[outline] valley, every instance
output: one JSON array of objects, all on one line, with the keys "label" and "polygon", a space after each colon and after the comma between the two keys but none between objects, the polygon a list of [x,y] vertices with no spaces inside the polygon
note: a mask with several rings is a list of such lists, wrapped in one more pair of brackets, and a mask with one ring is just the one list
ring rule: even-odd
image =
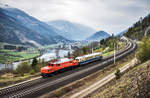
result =
[{"label": "valley", "polygon": [[149,74],[150,66],[150,13],[149,15],[150,8],[148,0],[123,1],[115,0],[106,1],[102,0],[43,0],[1,0],[0,3],[0,98],[75,98],[113,98],[111,97],[120,98],[150,98],[150,91],[149,87],[150,81]]}]

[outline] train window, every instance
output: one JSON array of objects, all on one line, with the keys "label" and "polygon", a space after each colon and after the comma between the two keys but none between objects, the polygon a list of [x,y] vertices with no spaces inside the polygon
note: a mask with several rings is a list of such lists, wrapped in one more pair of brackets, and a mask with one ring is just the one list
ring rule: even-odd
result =
[{"label": "train window", "polygon": [[56,66],[60,66],[60,64],[56,64]]},{"label": "train window", "polygon": [[72,61],[69,62],[72,63]]}]

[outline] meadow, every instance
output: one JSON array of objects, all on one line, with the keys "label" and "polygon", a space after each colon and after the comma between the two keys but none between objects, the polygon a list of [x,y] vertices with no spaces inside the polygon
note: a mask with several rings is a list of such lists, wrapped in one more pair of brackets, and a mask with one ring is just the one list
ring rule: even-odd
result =
[{"label": "meadow", "polygon": [[13,62],[23,60],[30,59],[40,55],[38,52],[34,53],[23,52],[19,52],[10,50],[1,50],[0,53],[0,63],[5,63],[9,61],[9,62]]}]

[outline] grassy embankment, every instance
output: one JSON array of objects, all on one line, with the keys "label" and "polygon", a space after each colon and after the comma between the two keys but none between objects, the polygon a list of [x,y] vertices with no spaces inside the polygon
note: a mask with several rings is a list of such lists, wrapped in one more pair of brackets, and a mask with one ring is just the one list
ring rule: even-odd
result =
[{"label": "grassy embankment", "polygon": [[36,73],[32,74],[28,73],[24,74],[24,76],[16,76],[18,75],[11,73],[13,72],[9,72],[4,74],[2,73],[0,73],[0,88],[14,84],[20,82],[31,79],[32,78],[36,77],[40,75],[40,73]]},{"label": "grassy embankment", "polygon": [[149,98],[150,96],[150,84],[149,86],[150,80],[150,60],[144,63],[140,64],[138,64],[140,65],[130,70],[122,76],[121,77],[120,79],[111,81],[111,82],[106,85],[102,88],[98,90],[89,97],[92,98],[100,98],[98,97],[105,98],[113,98],[111,97],[118,98]]}]

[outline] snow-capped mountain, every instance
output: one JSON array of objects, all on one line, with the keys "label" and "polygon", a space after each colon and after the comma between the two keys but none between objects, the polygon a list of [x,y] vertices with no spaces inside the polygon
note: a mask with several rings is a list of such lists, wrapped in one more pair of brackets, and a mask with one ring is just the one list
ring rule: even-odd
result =
[{"label": "snow-capped mountain", "polygon": [[87,38],[87,40],[99,40],[97,41],[110,37],[110,34],[104,31],[99,31],[95,33],[94,34]]},{"label": "snow-capped mountain", "polygon": [[59,32],[57,33],[64,37],[68,39],[75,40],[84,40],[89,36],[96,32],[97,31],[87,26],[80,24],[64,20],[54,20],[56,21],[51,21],[47,22],[49,25],[54,27],[60,30],[60,31],[64,31],[63,32]]},{"label": "snow-capped mountain", "polygon": [[70,42],[69,40],[63,37],[56,33],[58,32],[62,32],[57,29],[35,18],[20,10],[16,8],[11,7],[7,5],[0,4],[0,38],[1,36],[0,42],[3,42],[15,44],[26,44],[34,46],[38,46],[42,45],[53,44],[60,42]]}]

